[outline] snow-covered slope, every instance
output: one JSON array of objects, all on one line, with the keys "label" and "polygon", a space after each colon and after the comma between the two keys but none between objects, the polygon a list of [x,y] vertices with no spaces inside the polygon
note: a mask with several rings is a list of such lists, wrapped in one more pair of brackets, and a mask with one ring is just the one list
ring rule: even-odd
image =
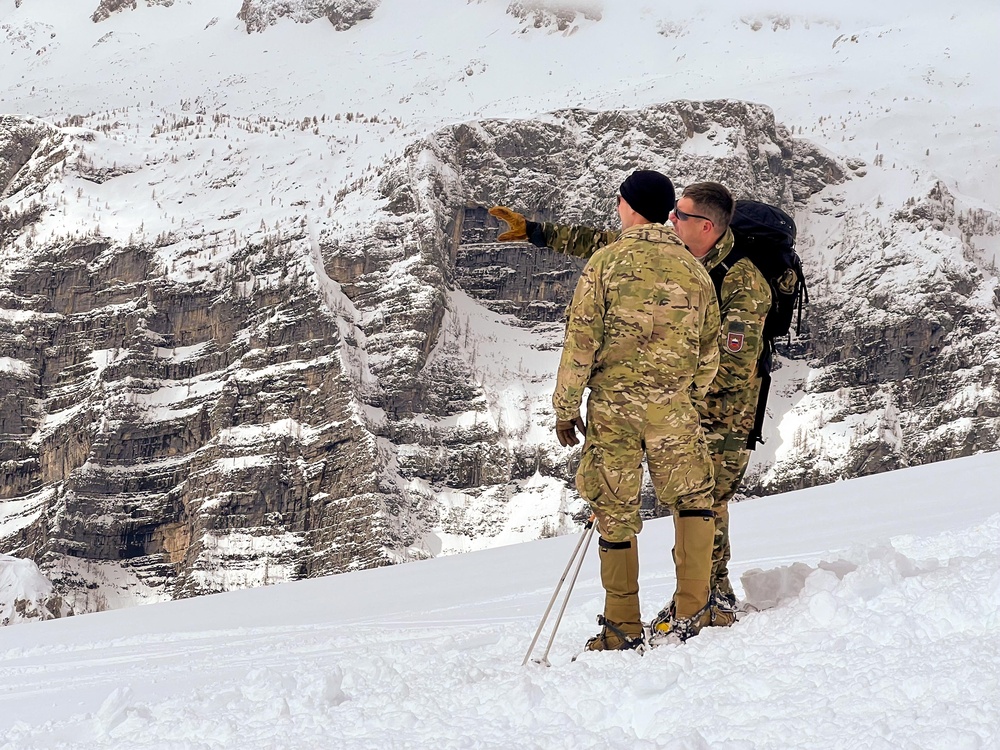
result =
[{"label": "snow-covered slope", "polygon": [[[6,118],[0,166],[1,352],[0,525],[6,550],[35,558],[80,611],[266,583],[558,534],[571,529],[580,503],[567,485],[573,458],[557,450],[546,420],[557,326],[526,326],[460,288],[450,218],[435,210],[498,197],[569,220],[609,218],[614,181],[655,149],[620,126],[623,114],[674,101],[756,101],[774,111],[775,144],[811,143],[815,166],[844,165],[850,181],[831,177],[796,199],[803,253],[814,289],[807,339],[789,351],[771,403],[770,440],[757,455],[748,487],[759,493],[993,449],[997,444],[997,282],[1000,116],[992,78],[997,4],[981,0],[954,9],[935,3],[719,3],[682,9],[630,0],[599,2],[220,0],[75,1],[25,0],[0,6],[0,110],[40,119]],[[749,154],[743,129],[684,126],[684,139],[657,156],[676,177],[731,179],[747,163],[775,161],[773,178],[804,154]],[[575,110],[582,121],[611,123],[572,175],[517,161]],[[465,160],[426,145],[501,127],[516,135]]]},{"label": "snow-covered slope", "polygon": [[[553,667],[520,666],[532,632],[578,537],[570,536],[399,566],[0,630],[0,748],[7,750],[54,748],[401,748],[450,747],[613,748],[996,748],[1000,743],[1000,520],[995,503],[1000,454],[987,454],[765,498],[732,508],[734,567],[758,602],[776,598],[776,607],[750,615],[730,629],[705,631],[683,646],[666,646],[644,654],[590,654],[570,660],[594,629],[593,617],[603,605],[595,551],[591,548],[550,656]],[[643,615],[652,616],[673,590],[670,521],[649,522],[640,538]]]}]

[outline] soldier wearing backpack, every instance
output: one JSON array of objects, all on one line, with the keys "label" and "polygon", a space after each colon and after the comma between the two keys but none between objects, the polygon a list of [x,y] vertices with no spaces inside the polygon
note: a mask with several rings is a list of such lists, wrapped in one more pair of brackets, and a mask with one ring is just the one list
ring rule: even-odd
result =
[{"label": "soldier wearing backpack", "polygon": [[[754,427],[762,380],[758,365],[765,350],[764,326],[772,301],[770,284],[749,258],[742,258],[725,270],[719,293],[721,319],[720,338],[720,368],[706,398],[698,407],[713,460],[716,486],[713,494],[716,530],[713,554],[712,603],[713,625],[730,625],[735,619],[735,597],[728,575],[728,563],[731,557],[728,504],[737,491],[750,459],[748,439]],[[735,239],[730,226],[736,204],[727,189],[719,183],[703,182],[687,186],[670,217],[678,235],[694,256],[700,260],[714,277],[718,275],[717,269],[732,253]]]},{"label": "soldier wearing backpack", "polygon": [[[770,346],[764,335],[765,320],[773,302],[770,283],[747,256],[727,263],[733,253],[734,236],[730,226],[736,204],[728,190],[720,183],[704,182],[687,186],[669,217],[677,233],[693,256],[700,260],[716,282],[722,321],[719,338],[720,368],[706,398],[698,406],[715,469],[715,489],[713,497],[716,531],[713,553],[712,592],[706,625],[730,625],[735,619],[735,597],[728,575],[730,552],[728,503],[735,494],[747,468],[753,443],[747,446],[750,435],[759,441],[759,423],[764,413],[757,414],[763,373],[760,364],[769,362]],[[503,206],[491,207],[490,213],[510,226],[510,230],[500,235],[497,241],[523,241],[586,259],[617,238],[617,232],[531,221]],[[653,629],[669,619],[671,603],[653,620]],[[792,281],[796,291],[802,274]]]}]

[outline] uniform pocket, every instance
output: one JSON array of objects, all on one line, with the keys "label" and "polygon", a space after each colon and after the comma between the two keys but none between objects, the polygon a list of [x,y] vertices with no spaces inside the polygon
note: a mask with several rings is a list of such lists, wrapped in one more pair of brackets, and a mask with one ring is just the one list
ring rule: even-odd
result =
[{"label": "uniform pocket", "polygon": [[584,453],[576,477],[577,488],[583,498],[592,503],[596,501],[603,506],[612,506],[630,503],[637,497],[641,488],[642,468],[632,462],[628,465],[616,465],[608,460],[601,449],[591,448]]}]

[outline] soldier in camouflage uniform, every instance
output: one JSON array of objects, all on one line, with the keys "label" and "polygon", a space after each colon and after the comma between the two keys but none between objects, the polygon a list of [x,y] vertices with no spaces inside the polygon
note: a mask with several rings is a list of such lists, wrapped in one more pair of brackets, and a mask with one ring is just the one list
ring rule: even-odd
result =
[{"label": "soldier in camouflage uniform", "polygon": [[[711,624],[726,625],[733,623],[735,598],[728,574],[730,553],[728,503],[736,492],[746,470],[750,454],[745,444],[753,426],[761,381],[757,366],[763,347],[763,323],[772,303],[768,283],[751,261],[745,257],[733,264],[724,277],[720,298],[722,324],[719,337],[720,367],[706,398],[697,404],[712,456],[715,476],[714,505],[716,531],[713,555]],[[697,183],[686,188],[670,217],[679,237],[709,271],[725,261],[733,246],[733,234],[729,228],[734,206],[732,195],[719,183]],[[496,207],[489,212],[510,225],[512,229],[499,237],[500,241],[527,240],[537,245],[586,259],[618,238],[618,232],[546,223],[526,222],[524,217],[503,207]]]},{"label": "soldier in camouflage uniform", "polygon": [[675,519],[677,588],[674,596],[676,631],[685,637],[696,630],[708,606],[714,526],[712,522],[712,465],[694,402],[703,399],[715,376],[719,359],[718,336],[719,314],[715,291],[705,268],[688,253],[671,227],[660,224],[667,219],[674,195],[670,181],[660,173],[639,170],[622,183],[618,210],[624,230],[616,241],[595,252],[583,270],[568,312],[566,335],[553,398],[560,444],[575,445],[584,390],[589,388],[585,442],[576,485],[597,516],[602,580],[606,593],[601,632],[587,643],[588,650],[628,649],[641,645],[643,629],[639,608],[637,535],[643,526],[638,511],[644,453],[658,501],[669,506]]},{"label": "soldier in camouflage uniform", "polygon": [[[721,355],[719,371],[706,399],[699,408],[715,467],[715,487],[716,539],[713,554],[713,603],[719,612],[718,620],[725,624],[732,622],[735,597],[728,574],[728,563],[731,558],[728,505],[744,476],[750,457],[747,441],[754,424],[761,382],[758,364],[764,349],[763,328],[772,300],[768,282],[749,258],[741,258],[726,271],[720,291],[722,319],[719,341]],[[687,186],[670,217],[676,230],[691,252],[709,271],[724,263],[733,246],[734,238],[729,226],[736,205],[728,190],[718,183],[705,182]]]}]

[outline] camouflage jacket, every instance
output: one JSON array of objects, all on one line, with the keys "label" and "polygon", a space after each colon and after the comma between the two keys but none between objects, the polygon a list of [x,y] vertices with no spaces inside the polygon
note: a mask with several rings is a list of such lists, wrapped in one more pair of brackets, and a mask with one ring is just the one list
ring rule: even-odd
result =
[{"label": "camouflage jacket", "polygon": [[681,391],[689,390],[693,401],[704,398],[718,369],[719,352],[718,341],[719,312],[714,287],[704,267],[688,253],[672,229],[655,223],[630,228],[616,241],[594,253],[583,270],[569,308],[565,341],[552,402],[558,419],[567,420],[579,416],[584,390],[626,392],[642,403],[664,402]]},{"label": "camouflage jacket", "polygon": [[[763,349],[763,324],[771,303],[770,287],[750,259],[741,259],[728,272],[722,284],[720,304],[721,322],[719,341],[720,361],[718,373],[710,388],[705,400],[697,404],[706,430],[724,439],[733,434],[737,440],[748,435],[753,426],[760,385],[757,364]],[[532,240],[541,239],[546,246],[558,252],[588,258],[619,237],[617,232],[549,223],[540,223]],[[702,261],[709,271],[725,259],[733,247],[733,233],[728,230]]]},{"label": "camouflage jacket", "polygon": [[[771,305],[771,291],[766,280],[751,260],[743,258],[736,262],[724,277],[720,295],[721,326],[719,344],[721,354],[719,371],[704,402],[699,407],[706,432],[726,440],[725,451],[745,447],[745,439],[753,427],[761,383],[758,364],[765,343],[763,337],[764,322]],[[732,251],[734,240],[729,229],[701,261],[710,272]]]},{"label": "camouflage jacket", "polygon": [[561,253],[589,259],[596,251],[618,239],[620,232],[615,230],[601,230],[584,226],[563,225],[546,222],[541,223],[529,222],[529,241],[540,247],[547,247]]}]

